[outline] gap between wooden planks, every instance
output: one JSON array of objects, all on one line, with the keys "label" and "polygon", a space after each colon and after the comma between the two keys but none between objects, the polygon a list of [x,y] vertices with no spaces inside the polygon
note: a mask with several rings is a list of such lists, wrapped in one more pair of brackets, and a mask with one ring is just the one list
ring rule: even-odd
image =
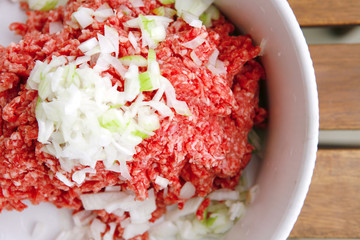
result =
[{"label": "gap between wooden planks", "polygon": [[296,16],[301,26],[317,26],[340,25],[349,25],[360,24],[360,0],[288,0],[288,1]]},{"label": "gap between wooden planks", "polygon": [[324,238],[347,238],[351,239],[360,238],[360,175],[359,171],[360,167],[360,149],[350,150],[329,150],[321,149],[318,152],[314,174],[309,192],[300,215],[291,233],[290,237],[295,239],[300,238],[315,238],[319,239]]},{"label": "gap between wooden planks", "polygon": [[360,44],[324,44],[322,45],[311,45],[310,50],[314,65],[319,96],[320,118],[320,130],[351,130],[360,129]]}]

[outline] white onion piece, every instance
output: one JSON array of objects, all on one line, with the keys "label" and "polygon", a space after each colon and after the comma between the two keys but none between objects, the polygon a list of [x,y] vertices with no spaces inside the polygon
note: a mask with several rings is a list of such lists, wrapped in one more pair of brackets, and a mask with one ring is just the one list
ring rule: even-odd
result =
[{"label": "white onion piece", "polygon": [[64,27],[62,23],[58,21],[59,22],[50,22],[49,25],[49,32],[50,34],[54,34],[62,31]]},{"label": "white onion piece", "polygon": [[134,197],[125,192],[100,192],[102,193],[84,194],[80,195],[80,198],[82,202],[83,206],[85,210],[99,210],[104,209],[110,205],[114,203],[119,202],[119,203],[130,196],[133,201]]},{"label": "white onion piece", "polygon": [[92,38],[91,38],[80,44],[78,47],[83,53],[87,52],[93,49],[97,46],[99,45],[99,44],[98,40],[94,37]]},{"label": "white onion piece", "polygon": [[128,21],[124,23],[124,26],[131,28],[138,28],[140,27],[138,18],[134,18],[130,20],[128,20]]},{"label": "white onion piece", "polygon": [[120,160],[120,170],[119,168],[122,177],[123,177],[127,180],[131,180],[132,178],[129,172],[129,169],[127,168],[126,161],[122,160]]},{"label": "white onion piece", "polygon": [[263,56],[265,52],[267,43],[267,39],[262,39],[261,43],[260,44],[261,51],[260,52],[258,56]]},{"label": "white onion piece", "polygon": [[105,188],[105,192],[117,192],[121,191],[121,186],[108,186]]},{"label": "white onion piece", "polygon": [[150,238],[151,240],[153,236],[156,239],[166,240],[171,239],[171,240],[176,239],[175,237],[178,232],[178,228],[177,227],[173,222],[169,221],[162,221],[158,223],[155,223],[155,225],[153,225],[149,231]]},{"label": "white onion piece", "polygon": [[106,25],[105,24],[104,30],[105,38],[107,38],[111,44],[112,44],[114,48],[115,56],[117,58],[119,54],[119,34],[116,29],[110,27]]},{"label": "white onion piece", "polygon": [[140,7],[144,7],[144,4],[142,0],[130,0],[130,2],[133,6],[133,7],[137,8]]},{"label": "white onion piece", "polygon": [[100,22],[103,22],[107,20],[107,18],[108,18],[114,15],[114,12],[112,8],[106,3],[102,5],[101,5],[93,14],[96,20]]},{"label": "white onion piece", "polygon": [[78,57],[75,62],[76,65],[80,65],[88,62],[92,59],[91,58],[90,56],[80,56],[82,57]]},{"label": "white onion piece", "polygon": [[[46,11],[51,10],[58,6],[66,4],[68,0],[54,0],[50,1],[38,0],[28,0],[29,8],[33,10],[39,10]],[[20,2],[20,0],[10,0],[13,2]]]},{"label": "white onion piece", "polygon": [[124,89],[126,100],[131,102],[132,101],[133,101],[140,92],[139,70],[137,65],[130,65],[129,69],[128,70],[125,74],[124,79],[125,77]]},{"label": "white onion piece", "polygon": [[[142,46],[144,47],[149,46],[149,48],[156,48],[157,44],[162,41],[165,40],[166,34],[166,29],[169,24],[170,23],[174,20],[163,16],[150,15],[146,15],[146,16],[141,15],[137,18],[135,18],[128,21],[125,24],[126,27],[135,28],[140,28],[142,33]],[[153,22],[153,24],[147,24],[148,20]]]},{"label": "white onion piece", "polygon": [[167,188],[168,184],[169,184],[169,180],[160,176],[157,176],[155,180],[155,184],[159,185],[162,189]]},{"label": "white onion piece", "polygon": [[103,56],[105,61],[115,69],[118,74],[122,77],[124,77],[127,70],[122,64],[119,59],[116,58],[110,55],[107,54]]},{"label": "white onion piece", "polygon": [[238,191],[234,191],[229,189],[219,189],[209,194],[208,197],[212,200],[220,201],[231,200],[239,200],[240,196]]},{"label": "white onion piece", "polygon": [[177,100],[176,97],[175,89],[174,88],[168,79],[161,77],[161,82],[165,89],[165,92],[167,100],[167,105],[174,108],[177,113],[181,115],[190,116],[191,114],[191,112],[186,103],[187,102]]},{"label": "white onion piece", "polygon": [[196,189],[192,183],[190,182],[186,182],[181,189],[180,193],[179,198],[184,199],[189,199],[195,195]]},{"label": "white onion piece", "polygon": [[130,239],[138,235],[140,235],[144,233],[150,229],[150,227],[149,223],[142,223],[140,224],[129,224],[129,225],[125,227],[124,231],[123,236],[122,236],[125,240]]},{"label": "white onion piece", "polygon": [[197,66],[201,66],[202,64],[202,62],[196,54],[195,51],[192,51],[190,54],[191,59],[192,59]]},{"label": "white onion piece", "polygon": [[185,216],[189,214],[195,213],[199,207],[203,200],[203,198],[201,197],[197,197],[195,198],[189,199],[184,205],[183,209],[179,210],[181,209],[176,208],[167,212],[165,215],[165,219],[168,220],[175,220],[183,216]]},{"label": "white onion piece", "polygon": [[143,201],[136,201],[138,206],[136,208],[132,209],[129,211],[130,215],[131,223],[139,224],[144,223],[148,223],[148,222],[152,217],[152,212],[156,210],[156,205],[155,198],[154,189],[150,189],[148,192],[148,198]]},{"label": "white onion piece", "polygon": [[202,33],[204,34],[201,34],[193,39],[187,42],[180,44],[187,48],[192,49],[194,49],[203,44],[206,40],[205,38],[207,37],[207,33]]},{"label": "white onion piece", "polygon": [[73,13],[73,16],[79,24],[83,29],[87,27],[92,24],[94,20],[92,16],[94,12],[93,10],[89,8],[79,7],[77,11]]},{"label": "white onion piece", "polygon": [[138,47],[137,41],[133,33],[130,31],[128,35],[128,38],[134,49],[136,50]]},{"label": "white onion piece", "polygon": [[97,36],[99,43],[101,53],[104,54],[116,52],[115,46],[114,45],[109,38],[102,35],[98,33]]},{"label": "white onion piece", "polygon": [[108,224],[110,227],[110,228],[103,237],[103,239],[101,240],[112,240],[114,239],[114,235],[116,228],[117,224],[116,226],[116,223],[112,222]]},{"label": "white onion piece", "polygon": [[183,20],[191,26],[197,28],[201,28],[202,26],[202,21],[198,19],[198,16],[196,16],[186,11],[185,10],[182,14],[182,16]]},{"label": "white onion piece", "polygon": [[150,106],[157,111],[158,111],[159,114],[166,117],[169,116],[169,117],[173,117],[174,113],[171,110],[165,103],[161,102],[150,101],[148,102],[144,102],[144,105],[146,105]]},{"label": "white onion piece", "polygon": [[230,220],[233,221],[245,214],[246,208],[245,204],[242,202],[239,201],[232,204],[229,209],[230,216]]},{"label": "white onion piece", "polygon": [[92,168],[86,168],[82,169],[73,173],[72,178],[73,181],[80,185],[84,182],[86,177],[86,173],[90,173],[95,174],[96,172],[96,170]]},{"label": "white onion piece", "polygon": [[211,55],[210,56],[208,62],[208,64],[215,66],[216,64],[216,62],[218,58],[219,55],[219,51],[216,47],[215,49]]},{"label": "white onion piece", "polygon": [[178,12],[179,17],[180,15],[181,17],[185,10],[186,11],[197,17],[199,17],[204,11],[210,7],[210,5],[215,1],[213,0],[182,0],[180,1],[176,1],[175,4],[175,8]]},{"label": "white onion piece", "polygon": [[67,186],[70,187],[74,186],[75,183],[71,182],[66,176],[59,172],[56,172],[55,176],[62,182]]},{"label": "white onion piece", "polygon": [[102,233],[104,233],[106,229],[106,225],[98,219],[96,217],[92,222],[90,226],[90,229],[92,237],[95,240],[102,240],[102,236],[101,238]]},{"label": "white onion piece", "polygon": [[221,60],[216,60],[216,62],[215,66],[208,63],[206,66],[214,75],[218,75],[225,74],[227,73],[227,69],[224,63],[225,62],[219,61]]},{"label": "white onion piece", "polygon": [[98,73],[100,73],[109,69],[110,65],[110,64],[106,57],[111,55],[105,54],[100,54],[100,55],[97,60],[96,63],[96,64],[93,69],[94,70]]},{"label": "white onion piece", "polygon": [[76,226],[81,227],[88,226],[91,221],[96,217],[96,214],[92,211],[83,210],[78,212],[72,215],[73,219],[73,220]]}]

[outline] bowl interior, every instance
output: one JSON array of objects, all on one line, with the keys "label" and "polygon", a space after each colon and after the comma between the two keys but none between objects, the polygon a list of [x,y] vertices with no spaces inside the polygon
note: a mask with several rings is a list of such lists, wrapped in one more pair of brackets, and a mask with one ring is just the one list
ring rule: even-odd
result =
[{"label": "bowl interior", "polygon": [[[266,70],[270,113],[269,133],[266,154],[260,165],[256,180],[259,187],[255,200],[250,206],[246,215],[224,238],[230,240],[240,239],[252,240],[265,239],[284,240],[290,232],[303,204],[310,182],[314,166],[316,152],[318,129],[318,104],[314,72],[306,43],[294,16],[286,0],[217,0],[217,5],[233,22],[247,33],[251,34],[258,44],[264,39],[266,43],[264,55],[262,60]],[[14,21],[24,21],[26,17],[16,4],[11,4],[7,1],[0,1],[0,9],[10,9],[0,16],[2,22],[0,44],[7,46],[11,41],[18,41],[17,37],[8,30],[8,25]],[[4,213],[8,214],[14,214],[14,219],[10,218],[2,218],[3,227],[13,227],[15,222],[24,222],[24,214]],[[18,236],[14,230],[12,237],[14,240]],[[257,164],[250,164],[249,168],[255,168]],[[30,207],[36,209],[44,206]],[[28,216],[35,216],[31,212]]]},{"label": "bowl interior", "polygon": [[229,240],[242,239],[267,239],[282,240],[287,238],[299,214],[308,190],[312,175],[315,161],[318,138],[318,102],[315,77],[309,52],[303,35],[294,15],[286,0],[229,0],[223,1],[219,0],[215,3],[230,19],[234,23],[245,32],[251,34],[257,44],[264,40],[266,42],[262,59],[267,75],[267,84],[270,120],[269,125],[269,132],[265,156],[260,165],[259,173],[256,179],[256,183],[259,187],[254,201],[250,206],[245,216],[229,233],[225,238]]}]

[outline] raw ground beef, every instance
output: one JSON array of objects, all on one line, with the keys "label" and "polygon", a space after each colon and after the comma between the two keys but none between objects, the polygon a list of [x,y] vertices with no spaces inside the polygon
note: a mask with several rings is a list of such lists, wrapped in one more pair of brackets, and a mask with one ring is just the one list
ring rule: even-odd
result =
[{"label": "raw ground beef", "polygon": [[[264,78],[264,69],[255,59],[260,52],[260,48],[253,45],[250,36],[231,36],[235,28],[223,17],[213,23],[211,28],[192,28],[180,18],[170,24],[166,40],[155,49],[163,76],[170,80],[176,91],[178,99],[187,103],[192,113],[191,117],[175,114],[173,119],[161,118],[161,128],[157,130],[155,135],[143,141],[137,148],[137,153],[128,165],[132,179],[124,182],[116,172],[106,171],[101,162],[96,165],[97,174],[88,174],[85,182],[80,186],[68,187],[54,176],[57,171],[68,174],[62,170],[57,159],[42,151],[42,146],[37,140],[38,129],[35,113],[37,91],[25,89],[26,81],[37,60],[43,61],[54,56],[82,56],[82,52],[77,48],[80,43],[95,36],[98,32],[102,34],[105,23],[118,30],[120,36],[128,37],[128,29],[122,24],[140,14],[148,15],[161,4],[155,0],[147,0],[144,7],[134,8],[128,0],[70,0],[67,6],[46,12],[34,11],[27,11],[28,19],[26,23],[14,23],[9,28],[24,37],[19,44],[12,43],[6,48],[0,46],[0,108],[1,112],[0,163],[0,209],[22,211],[27,206],[21,201],[29,199],[34,205],[44,201],[77,211],[82,209],[79,194],[103,191],[104,187],[118,185],[123,189],[132,189],[136,194],[138,199],[145,199],[149,188],[153,187],[156,191],[158,209],[153,214],[153,220],[159,218],[165,211],[165,205],[184,202],[179,197],[181,188],[185,182],[189,181],[196,187],[196,196],[205,196],[218,188],[234,188],[237,184],[242,171],[250,159],[253,148],[247,141],[247,136],[254,123],[254,118],[258,124],[263,120],[264,110],[258,107],[259,79]],[[49,35],[49,23],[60,21],[64,23],[71,21],[71,15],[80,5],[95,9],[107,2],[113,9],[117,9],[117,14],[104,22],[95,22],[84,30],[76,29],[66,25],[60,33]],[[196,49],[196,53],[205,63],[216,48],[220,51],[219,59],[224,62],[228,72],[226,75],[215,75],[204,66],[197,66],[190,56],[190,51],[180,43],[188,42],[203,33],[207,34],[206,42]],[[136,52],[129,41],[120,42],[120,56],[140,54],[146,57],[148,50],[142,47]],[[105,222],[119,222],[123,219],[113,214],[108,214],[104,211],[96,211],[98,218]],[[166,194],[153,183],[158,175],[171,180]],[[125,81],[111,68],[106,72],[111,74],[113,84],[118,83],[121,89]],[[131,14],[124,14],[119,5],[125,5],[131,10]],[[118,225],[115,235],[121,237],[123,229]],[[133,239],[148,239],[146,233]],[[133,29],[134,34],[141,33]],[[27,10],[27,4],[22,5]]]}]

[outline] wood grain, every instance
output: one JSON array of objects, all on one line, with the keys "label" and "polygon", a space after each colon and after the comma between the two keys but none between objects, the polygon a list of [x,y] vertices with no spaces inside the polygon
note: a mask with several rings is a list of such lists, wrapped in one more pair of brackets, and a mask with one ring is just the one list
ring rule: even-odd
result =
[{"label": "wood grain", "polygon": [[341,25],[347,25],[360,24],[360,0],[294,0],[288,0],[288,1],[294,12],[301,26],[318,26]]},{"label": "wood grain", "polygon": [[305,204],[291,234],[291,238],[352,238],[350,239],[360,238],[360,175],[359,171],[360,167],[360,149],[355,150],[319,150],[313,178]]},{"label": "wood grain", "polygon": [[314,45],[310,46],[310,50],[313,60],[317,81],[319,97],[320,117],[320,129],[325,130],[337,130],[360,129],[360,44],[345,44],[343,45]]}]

